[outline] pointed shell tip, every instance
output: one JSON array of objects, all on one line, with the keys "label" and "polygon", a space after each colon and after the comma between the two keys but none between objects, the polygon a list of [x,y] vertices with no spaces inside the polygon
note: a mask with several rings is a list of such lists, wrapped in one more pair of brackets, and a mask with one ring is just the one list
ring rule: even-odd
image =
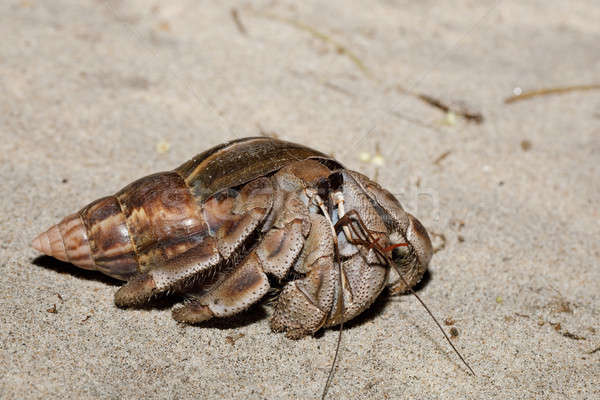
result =
[{"label": "pointed shell tip", "polygon": [[43,253],[42,243],[40,237],[44,234],[42,233],[34,238],[31,243],[31,247],[38,251],[38,252]]}]

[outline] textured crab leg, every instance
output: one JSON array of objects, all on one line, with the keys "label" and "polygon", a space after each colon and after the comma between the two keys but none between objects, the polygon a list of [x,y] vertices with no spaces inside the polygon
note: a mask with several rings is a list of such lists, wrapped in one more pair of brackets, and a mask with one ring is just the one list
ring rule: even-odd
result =
[{"label": "textured crab leg", "polygon": [[[174,311],[173,316],[177,321],[196,323],[215,317],[229,316],[242,311],[261,298],[269,287],[265,273],[273,275],[280,279],[284,278],[297,259],[304,246],[305,239],[311,230],[310,213],[304,197],[304,187],[313,183],[315,177],[324,176],[330,172],[315,161],[305,161],[293,164],[281,170],[273,177],[274,193],[273,216],[269,224],[270,228],[258,245],[232,273],[205,292]],[[298,170],[311,172],[312,167],[312,175],[301,175]]]},{"label": "textured crab leg", "polygon": [[[268,257],[266,265],[262,260],[260,254],[265,253],[263,245],[269,241],[264,240],[261,244],[244,259],[225,279],[218,283],[206,294],[192,300],[180,307],[173,310],[173,318],[180,322],[197,323],[216,317],[224,317],[231,316],[243,311],[262,298],[270,286],[265,272],[273,273],[270,267],[272,262],[277,256]],[[299,337],[315,331],[324,323],[328,313],[314,307],[307,296],[284,289],[277,303],[284,302],[290,295],[295,306],[300,301],[304,306],[300,312],[311,320],[301,332],[308,331]],[[327,261],[327,257],[315,259],[315,252],[310,252],[302,258],[315,263],[311,277],[313,285],[305,285],[312,298],[323,298],[327,304],[327,298],[331,298],[333,293],[333,287],[319,284],[320,275],[329,273],[332,269]],[[284,233],[280,244],[278,252],[284,253],[283,259],[286,266],[294,263],[296,256],[291,257],[290,254],[294,255],[295,247],[294,241],[285,236],[292,233],[289,229],[272,228],[269,232],[278,232],[272,237],[279,237],[279,232]],[[317,221],[318,226],[313,234],[307,239],[307,243],[319,244],[318,238],[322,237],[323,225],[322,221]],[[332,249],[321,246],[321,252],[330,256]],[[302,321],[295,315],[291,315],[291,320],[295,322]],[[330,235],[328,224],[325,220],[325,233]],[[304,239],[300,233],[302,240],[299,251],[301,250]],[[279,270],[287,272],[287,267],[283,267]],[[291,226],[298,226],[298,223],[292,223]],[[291,243],[292,247],[284,248]],[[272,246],[267,243],[266,248]],[[314,288],[318,289],[316,294]]]},{"label": "textured crab leg", "polygon": [[274,225],[266,234],[256,249],[256,254],[260,260],[264,271],[275,276],[282,281],[294,263],[304,244],[305,238],[310,228],[309,211],[305,204],[299,198],[297,193],[293,194],[287,194],[287,198],[283,206],[286,212],[279,215]]},{"label": "textured crab leg", "polygon": [[188,323],[197,323],[217,317],[225,317],[234,315],[245,310],[264,296],[270,287],[268,279],[254,251],[249,256],[245,258],[228,277],[218,284],[212,291],[198,299],[193,300],[173,310],[172,315],[175,320]]},{"label": "textured crab leg", "polygon": [[311,187],[320,180],[326,178],[331,171],[319,163],[311,160],[306,160],[290,164],[278,172],[273,178],[276,189],[273,209],[275,214],[273,224],[257,248],[257,254],[261,261],[265,272],[274,275],[279,279],[283,279],[296,260],[311,229],[310,212],[308,205],[309,200],[307,187]]},{"label": "textured crab leg", "polygon": [[[138,251],[142,260],[152,260],[156,265],[130,279],[128,283],[120,288],[115,295],[115,303],[119,306],[130,306],[144,303],[154,294],[176,288],[192,276],[212,268],[222,260],[228,259],[243,242],[259,225],[265,218],[272,205],[273,190],[269,178],[260,178],[245,185],[239,193],[231,192],[222,193],[207,200],[196,214],[198,220],[205,224],[204,230],[195,236],[197,240],[193,242],[189,239],[184,245],[190,247],[185,251],[177,250],[176,243],[171,247],[176,249],[172,257],[161,248]],[[142,219],[131,211],[132,218]]]},{"label": "textured crab leg", "polygon": [[334,242],[329,223],[323,215],[311,214],[311,231],[295,266],[295,270],[300,273],[305,273],[306,277],[287,283],[276,301],[275,310],[270,322],[273,331],[285,331],[288,338],[297,339],[315,332],[323,326],[334,306],[339,279],[338,270],[334,264]]},{"label": "textured crab leg", "polygon": [[282,229],[275,227],[270,229],[261,242],[242,262],[235,267],[234,271],[221,281],[216,283],[207,293],[195,298],[173,312],[173,318],[181,322],[196,323],[216,317],[224,317],[236,314],[246,309],[259,300],[266,293],[270,286],[265,272],[283,278],[291,267],[302,249],[304,242],[302,227],[305,223],[310,227],[306,206],[299,199],[288,193],[285,216],[277,219],[275,225],[283,225]]},{"label": "textured crab leg", "polygon": [[336,234],[329,214],[321,197],[316,193],[311,196],[311,201],[322,211],[323,215],[311,214],[311,231],[309,236],[294,268],[298,272],[307,275],[303,278],[289,283],[285,286],[277,300],[274,314],[271,320],[271,326],[274,331],[285,331],[288,338],[297,339],[315,332],[323,326],[328,319],[339,319],[343,313],[343,284],[339,266],[335,262]]},{"label": "textured crab leg", "polygon": [[181,307],[173,310],[173,318],[180,322],[197,323],[216,317],[224,317],[236,314],[246,309],[259,300],[268,290],[270,286],[265,272],[283,278],[293,264],[302,248],[304,243],[304,237],[302,233],[303,220],[299,214],[295,217],[282,228],[272,228],[256,249],[251,252],[225,279],[217,283],[205,294],[188,302]]}]

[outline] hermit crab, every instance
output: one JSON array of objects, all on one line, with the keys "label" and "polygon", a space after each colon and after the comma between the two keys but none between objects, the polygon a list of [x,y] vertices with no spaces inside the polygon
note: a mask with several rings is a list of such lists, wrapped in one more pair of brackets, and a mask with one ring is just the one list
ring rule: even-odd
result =
[{"label": "hermit crab", "polygon": [[186,302],[173,310],[173,317],[180,322],[197,323],[216,317],[227,317],[245,310],[264,296],[271,287],[270,280],[283,287],[275,302],[270,324],[273,331],[284,331],[288,337],[296,339],[349,320],[368,308],[388,284],[395,291],[405,291],[421,279],[432,255],[432,246],[425,228],[386,190],[360,173],[348,170],[329,156],[301,145],[263,137],[232,141],[203,152],[174,170],[155,174],[137,180],[113,195],[96,200],[36,237],[31,246],[43,253],[82,268],[95,270],[127,282],[115,293],[115,304],[120,307],[140,306],[162,292],[177,292],[186,295]]},{"label": "hermit crab", "polygon": [[193,324],[219,317],[227,317],[242,312],[265,296],[272,286],[280,287],[269,323],[273,331],[284,332],[288,338],[298,339],[324,328],[342,324],[366,310],[388,285],[394,293],[407,291],[422,278],[433,252],[428,232],[415,217],[405,211],[392,194],[362,174],[346,169],[330,156],[301,145],[265,137],[257,137],[232,141],[209,149],[171,171],[154,174],[135,181],[113,195],[96,200],[33,239],[32,246],[40,252],[85,269],[96,270],[126,282],[114,295],[118,307],[139,307],[162,293],[181,293],[187,300],[172,310],[174,320]]}]

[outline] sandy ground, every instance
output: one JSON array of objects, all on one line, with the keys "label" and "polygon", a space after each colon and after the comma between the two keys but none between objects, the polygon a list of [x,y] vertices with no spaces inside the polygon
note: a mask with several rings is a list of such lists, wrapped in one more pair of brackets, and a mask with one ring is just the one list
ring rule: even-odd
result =
[{"label": "sandy ground", "polygon": [[[163,398],[308,399],[320,396],[338,336],[334,329],[301,341],[291,341],[268,330],[269,307],[255,307],[239,318],[198,327],[180,326],[171,319],[169,308],[176,299],[141,310],[119,310],[111,302],[119,282],[43,258],[27,246],[34,235],[94,199],[114,192],[137,177],[175,167],[198,152],[228,139],[265,133],[306,144],[333,154],[350,168],[365,172],[395,193],[435,236],[436,246],[446,245],[432,258],[429,279],[418,291],[441,320],[452,319],[459,335],[453,340],[478,375],[471,378],[414,297],[382,298],[344,332],[340,363],[328,398],[518,399],[531,398],[583,399],[600,397],[600,247],[599,243],[600,143],[600,91],[576,92],[504,104],[515,88],[530,89],[600,82],[600,9],[596,1],[380,1],[361,6],[339,1],[318,2],[203,3],[189,0],[162,2],[4,0],[0,6],[0,188],[1,196],[0,231],[0,398]],[[423,93],[484,116],[483,124],[446,114],[409,93]]]}]

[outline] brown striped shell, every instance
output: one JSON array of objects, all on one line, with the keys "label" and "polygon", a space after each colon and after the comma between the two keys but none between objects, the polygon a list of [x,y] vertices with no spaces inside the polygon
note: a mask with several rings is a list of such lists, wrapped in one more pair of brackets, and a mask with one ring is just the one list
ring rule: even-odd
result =
[{"label": "brown striped shell", "polygon": [[173,317],[179,321],[194,323],[217,317],[232,315],[245,309],[262,297],[271,285],[268,275],[284,285],[276,304],[270,327],[276,331],[286,331],[288,337],[297,338],[350,319],[369,307],[387,283],[401,290],[408,289],[390,272],[390,265],[372,245],[358,244],[348,230],[336,229],[335,224],[348,211],[354,211],[373,240],[382,248],[397,243],[406,243],[405,247],[395,249],[392,257],[410,287],[421,279],[432,254],[431,243],[426,231],[416,218],[406,212],[390,193],[363,175],[344,169],[342,165],[324,154],[301,145],[268,138],[246,138],[217,146],[200,154],[174,170],[155,174],[137,180],[113,195],[94,201],[76,213],[68,216],[34,239],[32,246],[41,252],[86,269],[92,269],[128,282],[114,295],[118,306],[133,306],[145,303],[154,295],[168,291],[180,291],[188,296],[188,302],[173,310]]},{"label": "brown striped shell", "polygon": [[[334,161],[322,153],[297,144],[260,137],[237,140],[214,147],[196,156],[173,171],[154,174],[140,179],[130,184],[114,195],[98,199],[74,214],[70,215],[35,238],[31,246],[43,253],[85,269],[96,270],[118,279],[126,280],[138,271],[144,272],[194,248],[204,241],[210,239],[209,230],[216,231],[219,222],[214,215],[203,210],[205,201],[210,197],[227,189],[240,186],[252,180],[270,173],[293,161],[315,158]],[[225,210],[215,210],[216,214],[226,214]],[[210,203],[207,208],[218,207]]]}]

